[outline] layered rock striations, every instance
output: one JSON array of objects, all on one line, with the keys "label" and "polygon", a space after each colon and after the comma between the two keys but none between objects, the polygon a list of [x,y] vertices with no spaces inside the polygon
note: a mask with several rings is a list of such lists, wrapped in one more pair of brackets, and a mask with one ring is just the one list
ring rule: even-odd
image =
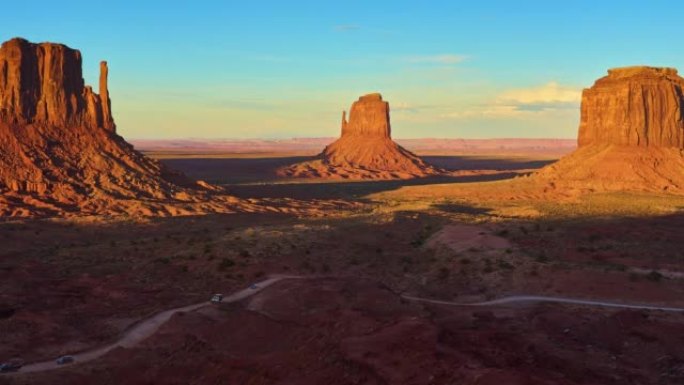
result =
[{"label": "layered rock striations", "polygon": [[663,68],[636,66],[608,70],[608,76],[598,79],[592,87],[583,91],[578,139],[578,150],[540,171],[536,176],[554,186],[568,186],[591,190],[630,190],[684,192],[684,79],[672,68]]},{"label": "layered rock striations", "polygon": [[99,93],[95,93],[82,79],[81,53],[62,44],[46,43],[34,44],[16,37],[0,46],[0,216],[17,215],[62,214],[68,212],[100,213],[105,212],[126,212],[153,213],[152,206],[160,207],[169,202],[193,202],[198,200],[199,186],[180,174],[167,170],[157,162],[142,155],[117,134],[112,114],[107,81],[108,69],[106,61],[101,63]]},{"label": "layered rock striations", "polygon": [[389,103],[383,100],[379,93],[373,93],[361,97],[353,103],[347,120],[346,112],[342,113],[341,137],[327,147],[313,160],[278,169],[278,175],[286,177],[298,177],[344,179],[403,179],[428,176],[440,173],[441,171],[427,164],[414,154],[398,145],[391,138],[391,131]]},{"label": "layered rock striations", "polygon": [[115,127],[110,111],[110,102],[107,87],[107,62],[101,62],[100,95],[94,93],[91,87],[85,85],[82,75],[82,60],[80,52],[61,44],[46,43],[34,44],[18,37],[2,44],[0,51],[0,121],[12,124],[48,124],[58,126],[83,126],[91,128],[102,127],[113,131]]},{"label": "layered rock striations", "polygon": [[684,92],[684,79],[677,75],[677,69],[648,67],[641,66],[612,69],[608,71],[608,75],[596,81],[593,87],[583,91],[578,141],[579,147],[594,144],[606,144],[684,148]]}]

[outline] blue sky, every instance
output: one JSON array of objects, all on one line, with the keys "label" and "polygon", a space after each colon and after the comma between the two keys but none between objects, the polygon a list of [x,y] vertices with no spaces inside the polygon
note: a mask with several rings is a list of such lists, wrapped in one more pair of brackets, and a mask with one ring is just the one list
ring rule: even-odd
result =
[{"label": "blue sky", "polygon": [[110,67],[110,91],[119,132],[126,138],[276,138],[337,136],[341,111],[364,93],[380,91],[391,106],[394,137],[407,138],[425,137],[476,138],[501,137],[575,137],[578,122],[580,92],[612,67],[639,64],[684,68],[684,51],[677,45],[684,5],[673,1],[602,1],[431,1],[377,1],[313,2],[293,1],[35,1],[4,4],[0,33],[2,41],[18,35],[33,41],[57,41],[82,50],[86,82],[96,84],[99,60],[107,59]]}]

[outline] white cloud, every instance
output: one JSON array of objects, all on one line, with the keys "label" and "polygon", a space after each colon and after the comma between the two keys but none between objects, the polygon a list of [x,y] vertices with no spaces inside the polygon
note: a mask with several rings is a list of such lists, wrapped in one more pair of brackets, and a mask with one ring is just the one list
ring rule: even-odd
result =
[{"label": "white cloud", "polygon": [[498,102],[504,104],[517,104],[515,105],[530,104],[559,103],[568,103],[579,102],[581,99],[581,90],[573,87],[563,86],[554,81],[552,81],[543,85],[535,87],[509,90],[500,94],[497,98]]},{"label": "white cloud", "polygon": [[581,99],[581,89],[562,85],[553,81],[540,86],[525,88],[512,89],[501,93],[485,104],[468,106],[461,110],[449,111],[439,114],[442,119],[475,119],[482,118],[497,119],[520,118],[529,118],[545,114],[553,114],[563,110],[577,110]]},{"label": "white cloud", "polygon": [[456,64],[460,63],[468,59],[468,56],[464,55],[452,54],[440,54],[438,55],[426,55],[410,56],[405,58],[406,61],[411,63],[432,64],[444,64],[442,65]]}]

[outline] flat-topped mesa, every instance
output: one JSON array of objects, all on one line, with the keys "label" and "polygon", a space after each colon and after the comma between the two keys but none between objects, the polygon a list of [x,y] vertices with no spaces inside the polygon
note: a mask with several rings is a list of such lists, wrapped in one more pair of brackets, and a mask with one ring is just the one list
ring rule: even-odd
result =
[{"label": "flat-topped mesa", "polygon": [[383,100],[380,93],[372,93],[360,97],[359,99],[352,104],[349,115],[349,121],[346,120],[346,112],[343,112],[341,134],[343,137],[348,135],[370,137],[374,137],[391,138],[391,130],[389,114],[389,103]]},{"label": "flat-topped mesa", "polygon": [[82,60],[81,53],[62,44],[50,43],[32,43],[20,38],[15,38],[2,44],[0,48],[0,121],[11,124],[44,124],[66,128],[76,126],[84,126],[90,128],[102,128],[112,131],[116,130],[111,114],[110,102],[107,87],[107,62],[101,62],[100,87],[100,95],[93,92],[91,87],[84,84],[82,73]]},{"label": "flat-topped mesa", "polygon": [[581,114],[578,141],[580,147],[595,144],[606,144],[684,148],[684,79],[678,75],[676,69],[641,66],[608,69],[608,76],[598,79],[592,87],[584,90],[582,95]]}]

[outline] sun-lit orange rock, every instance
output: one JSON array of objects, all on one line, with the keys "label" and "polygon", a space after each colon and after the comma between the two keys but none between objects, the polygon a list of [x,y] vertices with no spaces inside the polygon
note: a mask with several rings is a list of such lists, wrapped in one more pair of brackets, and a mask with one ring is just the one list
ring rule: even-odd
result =
[{"label": "sun-lit orange rock", "polygon": [[414,154],[395,143],[391,138],[390,110],[388,102],[384,101],[379,93],[372,93],[361,97],[352,104],[348,122],[344,111],[342,116],[341,137],[326,147],[316,159],[286,167],[277,171],[280,176],[343,179],[403,179],[428,176],[440,173],[439,170],[427,164]]},{"label": "sun-lit orange rock", "polygon": [[85,86],[82,75],[82,60],[80,52],[61,44],[47,43],[34,44],[19,38],[15,38],[2,44],[0,48],[0,120],[6,123],[22,124],[41,123],[64,126],[77,125],[91,127],[105,127],[114,131],[115,126],[110,113],[110,105],[106,85],[107,70],[106,63],[102,65],[101,84],[106,95],[95,94],[90,87]]},{"label": "sun-lit orange rock", "polygon": [[544,181],[551,187],[597,191],[622,190],[684,192],[684,79],[680,77],[675,69],[640,66],[610,69],[607,76],[597,80],[593,86],[583,92],[578,140],[579,147],[576,151],[538,172],[536,178]]},{"label": "sun-lit orange rock", "polygon": [[84,84],[80,52],[61,44],[49,43],[34,44],[18,37],[2,44],[0,48],[0,215],[30,215],[35,212],[58,214],[66,211],[91,212],[123,211],[145,213],[151,212],[142,202],[146,200],[167,201],[192,201],[192,196],[185,187],[206,189],[136,151],[121,137],[116,134],[107,84],[108,69],[106,61],[101,63],[99,94],[94,93],[91,87]]},{"label": "sun-lit orange rock", "polygon": [[677,69],[640,66],[610,69],[608,75],[596,81],[592,87],[584,90],[582,97],[581,118],[578,141],[579,146],[594,144],[606,144],[673,147],[684,148],[684,79],[677,75]]}]

